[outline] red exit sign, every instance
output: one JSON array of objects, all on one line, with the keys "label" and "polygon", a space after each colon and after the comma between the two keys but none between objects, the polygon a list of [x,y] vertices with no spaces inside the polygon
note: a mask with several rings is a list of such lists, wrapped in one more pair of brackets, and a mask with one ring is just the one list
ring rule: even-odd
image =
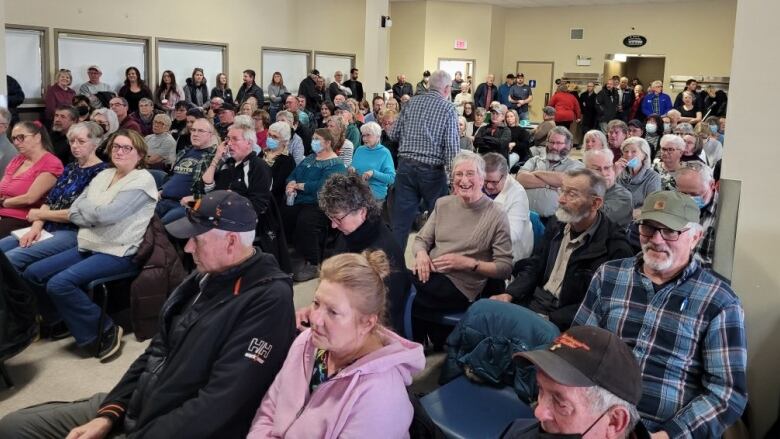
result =
[{"label": "red exit sign", "polygon": [[466,50],[467,48],[467,41],[463,39],[456,39],[454,43],[454,48],[460,50]]}]

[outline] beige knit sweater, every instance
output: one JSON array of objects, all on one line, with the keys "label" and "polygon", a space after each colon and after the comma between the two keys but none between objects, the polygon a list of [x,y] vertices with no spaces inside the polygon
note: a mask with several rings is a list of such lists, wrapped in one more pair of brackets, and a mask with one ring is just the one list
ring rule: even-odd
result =
[{"label": "beige knit sweater", "polygon": [[[483,261],[496,263],[500,279],[508,278],[512,269],[512,248],[509,225],[506,213],[490,199],[486,195],[475,203],[467,204],[458,196],[451,195],[440,198],[424,226],[416,236],[413,247],[414,255],[420,250],[426,250],[432,259],[445,254],[454,253],[463,255]],[[459,290],[471,300],[477,297],[482,291],[487,281],[487,277],[471,271],[450,272],[445,274]]]}]

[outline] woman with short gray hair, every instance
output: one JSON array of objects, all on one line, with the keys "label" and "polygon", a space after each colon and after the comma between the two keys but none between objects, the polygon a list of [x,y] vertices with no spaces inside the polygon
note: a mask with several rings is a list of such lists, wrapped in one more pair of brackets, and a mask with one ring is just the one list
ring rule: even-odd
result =
[{"label": "woman with short gray hair", "polygon": [[268,134],[266,140],[266,147],[264,151],[263,158],[270,167],[272,175],[272,187],[271,191],[277,206],[282,206],[286,201],[285,197],[286,179],[292,172],[296,165],[295,161],[288,151],[288,147],[291,137],[291,133],[289,125],[285,122],[275,122],[268,127]]},{"label": "woman with short gray hair", "polygon": [[390,151],[380,143],[382,128],[375,122],[368,122],[361,126],[360,130],[362,135],[363,144],[354,152],[349,170],[360,176],[368,183],[377,202],[382,204],[385,199],[389,188],[395,181],[395,168]]},{"label": "woman with short gray hair", "polygon": [[682,137],[672,134],[665,134],[660,141],[659,155],[653,163],[653,168],[661,177],[661,182],[662,190],[676,190],[675,174],[681,165],[681,159],[684,153],[686,146],[685,142]]},{"label": "woman with short gray hair", "polygon": [[650,147],[646,140],[639,137],[630,137],[621,144],[622,157],[614,164],[618,173],[616,182],[631,192],[633,203],[633,217],[638,218],[645,197],[651,193],[661,189],[661,176],[651,167],[651,158]]},{"label": "woman with short gray hair", "polygon": [[[415,257],[413,281],[417,291],[415,307],[438,311],[463,311],[483,292],[490,295],[502,293],[505,288],[504,280],[511,274],[513,256],[510,230],[506,212],[483,193],[485,174],[485,163],[482,157],[473,152],[461,151],[452,161],[452,180],[453,194],[438,199],[432,213],[414,240],[413,251]],[[415,322],[415,339],[430,335],[435,347],[443,346],[443,334],[434,326],[421,327],[419,333],[417,329],[422,322]]]}]

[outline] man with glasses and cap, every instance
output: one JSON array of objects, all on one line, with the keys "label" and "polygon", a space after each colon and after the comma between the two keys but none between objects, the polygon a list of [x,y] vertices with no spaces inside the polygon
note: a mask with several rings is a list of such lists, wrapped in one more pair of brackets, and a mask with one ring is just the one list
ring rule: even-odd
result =
[{"label": "man with glasses and cap", "polygon": [[599,326],[615,333],[631,347],[641,366],[644,391],[638,409],[647,428],[658,438],[674,437],[703,438],[721,437],[725,429],[740,418],[747,402],[746,373],[746,345],[743,310],[739,299],[729,286],[701,264],[692,254],[702,236],[702,228],[699,222],[700,209],[690,196],[675,191],[659,191],[646,196],[638,222],[642,253],[634,257],[605,263],[594,275],[584,301],[575,317],[574,324]]},{"label": "man with glasses and cap", "polygon": [[502,439],[563,438],[597,438],[601,439],[626,438],[650,438],[640,419],[636,407],[642,394],[642,380],[639,366],[630,349],[619,337],[601,328],[590,326],[573,327],[554,340],[547,349],[516,353],[513,358],[519,363],[536,365],[536,377],[539,391],[534,410],[535,419],[520,419],[513,422],[502,435]]},{"label": "man with glasses and cap", "polygon": [[88,399],[70,403],[52,402],[20,410],[0,420],[0,438],[78,437],[103,438],[118,434],[134,437],[200,437],[245,438],[256,410],[282,364],[295,335],[292,281],[279,269],[274,257],[252,246],[258,218],[249,200],[231,191],[212,191],[194,203],[185,217],[167,225],[166,230],[176,238],[188,240],[184,250],[192,255],[198,269],[171,293],[160,314],[160,331],[151,341],[145,352],[136,360],[109,394],[99,393]]}]

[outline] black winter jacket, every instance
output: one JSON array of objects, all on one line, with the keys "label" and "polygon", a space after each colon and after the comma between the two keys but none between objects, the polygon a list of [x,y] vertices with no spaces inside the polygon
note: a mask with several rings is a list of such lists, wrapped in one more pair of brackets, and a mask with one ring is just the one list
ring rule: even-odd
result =
[{"label": "black winter jacket", "polygon": [[190,305],[201,290],[199,284],[205,276],[196,272],[189,276],[173,293],[162,309],[159,332],[142,355],[136,360],[101,405],[97,415],[119,420],[124,419],[123,431],[131,438],[217,437],[222,438],[245,438],[256,410],[281,367],[295,335],[295,324],[292,285],[288,275],[280,271],[272,256],[259,252],[237,267],[206,279],[200,296]]},{"label": "black winter jacket", "polygon": [[255,83],[253,83],[251,87],[247,87],[244,82],[240,88],[236,96],[236,104],[239,106],[243,104],[250,96],[254,96],[257,101],[258,107],[262,107],[264,103],[264,94],[262,88]]},{"label": "black winter jacket", "polygon": [[[600,223],[588,242],[573,252],[568,262],[560,292],[558,309],[549,314],[550,321],[554,323],[563,331],[569,328],[578,309],[584,298],[594,273],[605,262],[632,256],[633,252],[627,241],[625,231],[600,212]],[[507,288],[507,292],[513,296],[513,302],[526,306],[532,301],[536,288],[543,288],[549,279],[559,251],[565,225],[558,221],[550,221],[540,245],[532,256],[517,262],[513,271],[514,279]]]},{"label": "black winter jacket", "polygon": [[196,107],[201,107],[201,108],[210,102],[209,90],[207,85],[205,79],[197,86],[193,83],[192,78],[187,78],[186,84],[183,88],[185,95],[185,100]]},{"label": "black winter jacket", "polygon": [[610,90],[605,86],[596,96],[597,121],[607,123],[617,117],[617,104],[618,100],[617,93],[615,89]]}]

